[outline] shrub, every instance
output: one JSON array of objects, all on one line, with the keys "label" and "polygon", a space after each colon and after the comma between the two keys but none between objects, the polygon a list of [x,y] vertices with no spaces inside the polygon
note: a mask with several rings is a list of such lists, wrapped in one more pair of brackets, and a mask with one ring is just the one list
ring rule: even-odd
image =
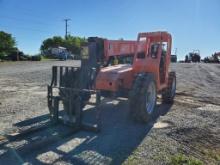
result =
[{"label": "shrub", "polygon": [[0,52],[0,59],[5,59],[6,55],[6,53],[4,52]]},{"label": "shrub", "polygon": [[34,55],[36,56],[32,56],[31,59],[33,61],[41,61],[42,58],[41,55]]},{"label": "shrub", "polygon": [[187,165],[203,165],[203,163],[199,160],[192,157],[188,157],[182,154],[178,154],[173,156],[172,156],[169,164],[172,165],[184,165],[182,164]]}]

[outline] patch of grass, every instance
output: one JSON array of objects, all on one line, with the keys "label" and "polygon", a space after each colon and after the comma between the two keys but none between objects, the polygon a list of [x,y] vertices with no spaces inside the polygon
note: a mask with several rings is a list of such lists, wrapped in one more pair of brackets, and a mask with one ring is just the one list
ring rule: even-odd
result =
[{"label": "patch of grass", "polygon": [[220,161],[220,148],[219,150],[217,149],[212,149],[214,150],[209,149],[205,149],[201,151],[203,152],[202,153],[212,159],[217,160],[215,161]]},{"label": "patch of grass", "polygon": [[43,55],[41,56],[43,61],[50,60],[52,60],[46,56]]},{"label": "patch of grass", "polygon": [[185,155],[181,154],[177,154],[173,156],[170,158],[169,164],[172,165],[203,165],[203,163],[199,160],[192,157],[189,157]]},{"label": "patch of grass", "polygon": [[160,154],[158,154],[154,156],[153,157],[152,159],[156,161],[164,161],[165,160],[165,156]]},{"label": "patch of grass", "polygon": [[42,61],[56,61],[58,60],[54,58],[50,58],[46,56],[42,55],[41,57]]}]

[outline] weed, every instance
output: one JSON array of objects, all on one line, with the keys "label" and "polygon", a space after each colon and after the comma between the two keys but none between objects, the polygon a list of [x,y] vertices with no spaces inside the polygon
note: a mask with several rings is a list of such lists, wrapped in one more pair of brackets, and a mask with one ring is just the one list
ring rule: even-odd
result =
[{"label": "weed", "polygon": [[192,157],[189,157],[185,155],[181,154],[177,154],[175,155],[170,158],[170,162],[168,163],[171,165],[203,165],[203,163],[199,160]]}]

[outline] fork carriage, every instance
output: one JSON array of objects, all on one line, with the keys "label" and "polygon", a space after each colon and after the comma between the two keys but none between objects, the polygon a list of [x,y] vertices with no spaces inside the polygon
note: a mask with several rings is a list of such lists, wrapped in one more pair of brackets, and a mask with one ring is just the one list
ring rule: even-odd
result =
[{"label": "fork carriage", "polygon": [[[76,129],[85,129],[95,131],[100,131],[100,110],[99,106],[101,97],[99,91],[90,89],[91,84],[85,84],[85,79],[81,76],[83,71],[80,67],[58,66],[53,66],[52,71],[52,80],[50,85],[48,85],[48,97],[47,95],[50,118],[53,124],[60,122],[64,124],[72,127]],[[96,122],[95,124],[87,123],[83,122],[83,108],[88,104],[95,105],[95,118]],[[91,96],[95,96],[95,102],[89,101]],[[60,112],[63,107],[63,111],[62,116]],[[87,88],[81,88],[86,85],[87,85]]]}]

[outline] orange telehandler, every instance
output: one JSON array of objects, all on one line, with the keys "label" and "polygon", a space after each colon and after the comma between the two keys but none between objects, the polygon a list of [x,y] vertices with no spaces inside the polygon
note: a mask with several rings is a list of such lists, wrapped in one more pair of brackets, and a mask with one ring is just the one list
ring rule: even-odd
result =
[{"label": "orange telehandler", "polygon": [[[152,119],[157,112],[155,107],[157,99],[157,94],[162,94],[162,101],[166,103],[171,103],[175,97],[176,85],[176,76],[175,72],[169,72],[169,67],[170,63],[172,38],[170,34],[166,32],[151,32],[147,33],[139,33],[136,41],[126,41],[122,40],[116,41],[93,37],[89,38],[87,43],[82,47],[81,54],[81,67],[65,66],[52,66],[52,80],[50,85],[48,85],[48,94],[47,98],[49,111],[49,115],[51,122],[35,126],[25,130],[10,134],[0,136],[0,145],[7,144],[7,141],[14,141],[41,130],[46,129],[51,130],[53,125],[57,123],[62,123],[71,127],[70,131],[65,131],[57,137],[53,136],[41,139],[42,144],[46,144],[60,139],[60,137],[65,137],[70,135],[76,131],[83,129],[93,131],[99,131],[101,127],[101,111],[100,104],[103,97],[124,97],[129,99],[130,115],[134,120],[141,122],[147,122]],[[91,103],[95,108],[95,121],[88,123],[85,122],[85,113],[88,109],[84,106]],[[33,141],[36,141],[36,145],[39,145],[38,138],[34,138]]]},{"label": "orange telehandler", "polygon": [[[155,107],[157,99],[157,94],[162,94],[162,100],[166,103],[171,103],[175,97],[176,83],[176,76],[175,72],[169,72],[169,67],[170,63],[172,38],[168,32],[150,32],[146,33],[139,33],[136,41],[110,40],[94,37],[88,39],[88,43],[82,47],[81,54],[81,67],[53,66],[52,81],[50,85],[48,85],[48,105],[52,122],[56,123],[61,120],[64,123],[72,126],[78,129],[81,128],[87,128],[95,130],[100,130],[100,115],[101,111],[99,107],[102,97],[125,97],[129,99],[130,115],[134,120],[142,122],[148,122],[157,112]],[[92,95],[96,95],[96,124],[85,124],[83,121],[83,109],[90,99]],[[59,109],[61,102],[63,105],[64,112],[63,116],[59,116]]]}]

